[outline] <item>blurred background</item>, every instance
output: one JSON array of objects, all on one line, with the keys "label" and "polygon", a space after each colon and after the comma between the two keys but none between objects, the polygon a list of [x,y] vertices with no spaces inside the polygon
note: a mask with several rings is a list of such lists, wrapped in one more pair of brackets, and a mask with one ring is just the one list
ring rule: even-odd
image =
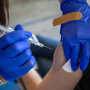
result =
[{"label": "blurred background", "polygon": [[[57,40],[61,40],[60,39],[59,31],[60,27],[61,26],[53,27],[52,22],[54,18],[62,15],[61,11],[60,10],[60,5],[59,0],[9,0],[10,2],[10,26],[13,27],[17,24],[22,24],[25,30],[31,31],[31,32],[42,35],[42,36],[46,36]],[[89,4],[90,4],[90,0],[87,0]]]},{"label": "blurred background", "polygon": [[15,26],[17,24],[21,24],[23,25],[25,30],[28,30],[33,32],[34,33],[39,34],[43,36],[51,37],[51,38],[59,40],[60,39],[59,30],[60,26],[56,27],[53,27],[52,22],[54,18],[60,16],[61,14],[60,8],[60,4],[58,0],[10,0],[10,26]]},{"label": "blurred background", "polygon": [[[54,18],[62,15],[62,14],[60,10],[60,5],[59,0],[9,0],[10,2],[10,26],[14,27],[17,24],[21,24],[23,25],[25,30],[28,30],[34,33],[39,34],[43,36],[51,37],[51,38],[55,39],[60,40],[60,37],[59,32],[60,26],[54,27],[53,28],[52,22]],[[90,4],[90,0],[87,0],[89,4]]]}]

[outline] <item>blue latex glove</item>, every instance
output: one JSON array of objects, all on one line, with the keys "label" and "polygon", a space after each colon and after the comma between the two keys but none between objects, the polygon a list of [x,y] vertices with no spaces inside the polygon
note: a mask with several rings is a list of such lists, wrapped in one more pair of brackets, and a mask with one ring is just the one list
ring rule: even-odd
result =
[{"label": "blue latex glove", "polygon": [[[61,5],[61,9],[63,13],[63,15],[74,12],[81,12],[82,16],[82,19],[80,20],[71,21],[61,25],[61,38],[63,43],[63,47],[66,59],[69,60],[71,57],[71,66],[74,71],[76,71],[80,65],[80,68],[83,72],[86,69],[89,63],[90,51],[90,8],[87,3],[86,0],[62,0]],[[81,59],[80,56],[80,52],[81,54]]]},{"label": "blue latex glove", "polygon": [[30,49],[29,50],[30,45],[28,41],[25,39],[27,39],[33,35],[30,32],[26,31],[24,31],[21,25],[17,25],[15,29],[16,31],[9,33],[0,38],[0,74],[5,80],[12,81],[23,76],[24,75],[31,69],[34,67],[36,61],[34,57],[33,55],[32,57],[32,53]]}]

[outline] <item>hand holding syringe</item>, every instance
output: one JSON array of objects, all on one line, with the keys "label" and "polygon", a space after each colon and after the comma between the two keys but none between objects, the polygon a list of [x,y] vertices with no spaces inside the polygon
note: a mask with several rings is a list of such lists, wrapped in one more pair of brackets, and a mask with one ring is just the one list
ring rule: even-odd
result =
[{"label": "hand holding syringe", "polygon": [[[18,63],[15,62],[15,60],[17,60],[17,59],[19,60],[20,59],[22,60],[23,64],[27,59],[25,59],[25,56],[28,56],[26,58],[28,58],[32,56],[30,53],[30,51],[25,51],[26,53],[25,55],[23,54],[24,52],[21,54],[19,56],[15,57],[15,60],[14,60],[11,57],[9,61],[12,59],[12,62],[11,62],[7,64],[8,60],[7,60],[7,56],[5,56],[2,51],[1,54],[4,55],[3,57],[5,57],[6,59],[5,60],[6,60],[6,62],[2,59],[2,62],[1,63],[3,63],[5,65],[6,64],[7,65],[9,66],[8,68],[11,66],[9,64],[12,63],[14,61],[13,65]],[[0,85],[5,84],[8,80],[12,80],[14,78],[20,77],[20,75],[22,76],[22,73],[18,72],[16,74],[19,73],[19,75],[17,75],[15,77],[13,76],[13,78],[12,77],[9,78],[8,76],[8,74],[6,74],[7,76],[6,77],[4,75],[0,73],[1,76],[0,76]],[[4,35],[10,32],[13,32],[14,30],[13,28],[10,28],[10,27],[5,27],[6,26],[0,25],[0,31],[1,33],[0,33],[0,37],[4,38]],[[44,47],[50,49],[50,48],[48,48],[48,47],[44,46],[44,44],[42,44],[38,41],[38,39],[36,38],[35,34],[32,33],[32,35],[31,38],[27,39],[30,42],[30,44],[33,44],[39,46],[39,47]],[[34,58],[30,62],[32,61],[32,64],[29,65],[29,64],[28,65],[24,67],[23,73],[27,72],[28,69],[28,67],[30,71],[30,68],[32,68],[34,63],[35,64],[35,61]],[[12,50],[8,51],[10,48],[8,50],[6,50],[8,52],[7,54],[5,53],[7,55],[8,53],[13,53]],[[26,47],[29,48],[28,45],[25,46],[25,45],[23,45],[23,48],[26,48]],[[22,57],[21,58],[19,56],[23,55],[23,60]],[[13,73],[11,72],[11,73],[9,72],[11,77],[11,73]],[[27,55],[27,52],[28,52],[29,55]],[[12,54],[9,56],[12,57]],[[14,53],[13,55],[15,54],[16,55],[15,52]],[[23,50],[23,49],[20,49],[20,50]],[[3,42],[4,42],[4,39]],[[20,64],[20,61],[19,61]],[[15,73],[14,71],[13,72]],[[12,49],[12,47],[11,48]],[[4,79],[4,78],[6,78]],[[20,33],[19,34],[20,34]],[[17,35],[17,34],[16,34]],[[24,36],[23,36],[24,37]],[[25,43],[26,44],[26,43]],[[13,46],[13,45],[12,45]],[[16,47],[16,46],[15,46]],[[22,47],[21,47],[22,48]],[[19,58],[19,59],[18,59]],[[32,61],[33,60],[33,61]],[[4,62],[3,61],[4,61]],[[4,63],[5,63],[5,64]],[[0,64],[1,65],[1,64]],[[32,65],[32,66],[31,65]],[[18,66],[17,66],[18,67]],[[1,69],[1,68],[0,68]],[[21,70],[21,69],[20,69]],[[4,72],[4,71],[3,71]],[[5,79],[6,79],[6,80]],[[7,80],[7,81],[6,80]]]},{"label": "hand holding syringe", "polygon": [[[27,40],[32,44],[36,45],[40,47],[44,47],[50,49],[52,49],[48,47],[38,41],[38,39],[37,39],[35,34],[33,33],[32,32],[32,37]],[[6,27],[2,25],[0,25],[0,30],[4,32],[1,36],[2,36],[7,33],[15,31],[13,30],[15,29],[8,27]]]}]

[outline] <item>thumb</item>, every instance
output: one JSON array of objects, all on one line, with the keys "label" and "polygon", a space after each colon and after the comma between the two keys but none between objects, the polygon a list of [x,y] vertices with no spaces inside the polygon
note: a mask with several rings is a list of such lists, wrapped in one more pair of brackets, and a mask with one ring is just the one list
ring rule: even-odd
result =
[{"label": "thumb", "polygon": [[62,47],[62,43],[56,48],[53,59],[54,60],[53,63],[54,65],[59,67],[59,68],[63,66],[65,64],[66,60],[64,54],[63,48]]},{"label": "thumb", "polygon": [[18,30],[24,30],[22,26],[23,25],[17,24],[15,28],[13,29]]}]

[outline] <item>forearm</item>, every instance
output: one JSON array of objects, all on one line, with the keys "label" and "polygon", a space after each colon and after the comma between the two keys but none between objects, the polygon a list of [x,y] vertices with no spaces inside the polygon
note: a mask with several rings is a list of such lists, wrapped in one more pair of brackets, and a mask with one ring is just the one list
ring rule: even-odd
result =
[{"label": "forearm", "polygon": [[26,75],[22,77],[22,79],[24,82],[27,89],[27,90],[31,90],[29,89],[34,90],[73,90],[77,83],[78,83],[82,76],[82,72],[79,70],[76,72],[68,73],[61,69],[62,70],[57,69],[57,71],[55,68],[51,68],[51,69],[48,74],[47,74],[43,80],[43,82],[41,78],[37,73],[37,72],[33,70],[31,71]]},{"label": "forearm", "polygon": [[22,77],[22,79],[24,83],[27,90],[31,90],[29,89],[33,90],[37,90],[37,88],[42,81],[42,79],[37,72],[33,69],[32,70],[27,73],[27,74]]},{"label": "forearm", "polygon": [[53,64],[50,70],[43,80],[42,80],[38,74],[36,73],[38,72],[33,71],[33,70],[28,73],[27,75],[23,76],[23,78],[22,78],[28,90],[30,89],[33,90],[73,90],[77,83],[78,83],[82,76],[82,72],[79,68],[76,72],[70,72],[72,73],[65,72],[62,68],[63,64],[64,66],[65,61],[64,52],[63,53],[62,42],[57,48],[55,51],[53,59]]},{"label": "forearm", "polygon": [[43,80],[41,84],[39,85],[38,90],[73,90],[81,78],[82,77],[82,73],[79,69],[77,72],[68,73],[62,70],[54,71],[52,68],[50,71]]}]

